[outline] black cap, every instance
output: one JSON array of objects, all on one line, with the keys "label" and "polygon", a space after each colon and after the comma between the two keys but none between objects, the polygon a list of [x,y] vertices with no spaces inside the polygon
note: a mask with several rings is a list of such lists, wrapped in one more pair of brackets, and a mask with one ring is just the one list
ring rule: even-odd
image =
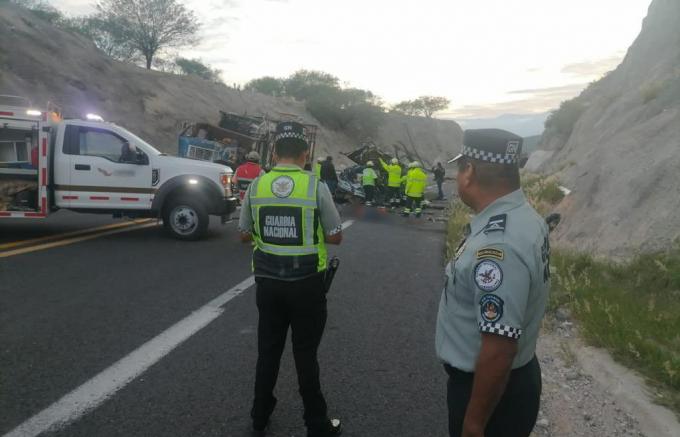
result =
[{"label": "black cap", "polygon": [[291,138],[303,142],[308,148],[309,146],[306,136],[305,128],[302,124],[295,122],[291,121],[279,122],[276,127],[275,138],[275,143],[283,139]]},{"label": "black cap", "polygon": [[465,157],[491,163],[504,164],[518,164],[523,142],[523,138],[510,132],[499,129],[471,129],[464,132],[463,148],[461,154],[448,161],[449,163],[457,161],[462,157]]}]

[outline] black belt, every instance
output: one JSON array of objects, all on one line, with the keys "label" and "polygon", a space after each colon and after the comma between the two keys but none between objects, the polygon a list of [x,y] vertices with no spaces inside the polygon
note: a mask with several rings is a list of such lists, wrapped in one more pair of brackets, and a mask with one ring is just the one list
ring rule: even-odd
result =
[{"label": "black belt", "polygon": [[[447,363],[444,363],[444,368],[446,372],[450,377],[469,378],[471,379],[474,378],[474,372],[467,372],[459,369],[452,366]],[[526,368],[534,362],[538,358],[534,355],[532,359],[526,364],[520,367],[512,369],[511,373],[521,372],[522,370]]]}]

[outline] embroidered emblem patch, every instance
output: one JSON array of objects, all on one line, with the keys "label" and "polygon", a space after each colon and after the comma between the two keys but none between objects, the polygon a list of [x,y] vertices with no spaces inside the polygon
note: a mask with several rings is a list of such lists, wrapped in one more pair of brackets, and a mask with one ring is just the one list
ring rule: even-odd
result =
[{"label": "embroidered emblem patch", "polygon": [[514,159],[518,153],[520,145],[519,146],[519,141],[514,140],[507,143],[506,154],[509,158]]},{"label": "embroidered emblem patch", "polygon": [[294,182],[292,178],[284,175],[277,178],[272,182],[271,189],[274,195],[280,198],[288,198],[293,191],[295,186]]},{"label": "embroidered emblem patch", "polygon": [[492,294],[488,294],[483,296],[480,300],[480,311],[482,319],[486,322],[490,322],[492,323],[496,322],[502,318],[503,312],[504,301],[499,297]]},{"label": "embroidered emblem patch", "polygon": [[483,232],[487,234],[494,231],[505,231],[506,227],[507,218],[507,214],[503,214],[495,216],[490,218],[486,226],[484,227]]},{"label": "embroidered emblem patch", "polygon": [[494,261],[486,259],[478,263],[474,271],[474,277],[476,285],[483,291],[490,292],[497,290],[502,283],[503,277],[503,273],[501,267]]},{"label": "embroidered emblem patch", "polygon": [[477,259],[490,258],[494,258],[500,260],[504,260],[504,251],[499,249],[491,248],[484,248],[477,251],[476,255]]}]

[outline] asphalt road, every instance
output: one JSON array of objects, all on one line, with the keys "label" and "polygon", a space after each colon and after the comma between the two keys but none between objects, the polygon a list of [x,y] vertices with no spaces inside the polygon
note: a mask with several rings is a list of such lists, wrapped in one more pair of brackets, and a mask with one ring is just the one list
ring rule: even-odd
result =
[{"label": "asphalt road", "polygon": [[[166,237],[161,228],[153,226],[68,244],[0,258],[0,435],[8,433],[188,316],[200,314],[197,310],[250,276],[250,247],[238,242],[234,222],[222,226],[213,222],[209,238],[198,242],[180,242]],[[444,224],[383,214],[356,220],[346,231],[343,245],[330,250],[343,260],[329,297],[329,319],[320,352],[322,382],[332,415],[343,419],[346,436],[442,436],[446,432],[445,375],[435,356],[433,342],[436,312],[443,280]],[[44,435],[75,436],[247,436],[256,352],[257,314],[252,287],[225,303],[214,319],[86,414],[53,429]],[[290,346],[285,352],[276,393],[279,401],[271,427],[271,436],[305,436],[301,407]],[[38,228],[21,224],[0,224],[0,243],[38,238],[111,223],[107,218],[66,213],[60,218]]]}]

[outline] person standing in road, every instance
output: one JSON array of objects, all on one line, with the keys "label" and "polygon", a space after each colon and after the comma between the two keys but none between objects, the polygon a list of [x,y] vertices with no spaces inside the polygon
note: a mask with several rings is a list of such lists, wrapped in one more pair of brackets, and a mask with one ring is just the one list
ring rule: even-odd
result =
[{"label": "person standing in road", "polygon": [[388,197],[392,210],[399,206],[400,202],[400,191],[402,174],[402,169],[397,158],[392,158],[389,165],[381,158],[378,159],[383,169],[388,173],[387,188],[387,199]]},{"label": "person standing in road", "polygon": [[409,164],[409,171],[404,177],[406,182],[405,193],[407,197],[405,207],[402,214],[407,217],[413,212],[415,213],[416,217],[420,217],[422,212],[422,203],[427,183],[427,174],[423,171],[421,162],[414,161]]},{"label": "person standing in road", "polygon": [[529,437],[535,424],[539,408],[541,388],[541,373],[535,350],[539,330],[544,314],[550,286],[550,249],[547,224],[529,204],[521,189],[518,164],[523,138],[506,131],[494,129],[465,130],[462,153],[450,162],[458,162],[457,186],[460,199],[477,214],[466,227],[464,239],[446,268],[446,284],[440,301],[436,332],[436,350],[449,376],[447,390],[450,437]]},{"label": "person standing in road", "polygon": [[362,173],[362,183],[365,195],[365,206],[372,206],[374,200],[375,194],[377,175],[374,169],[374,164],[372,161],[368,161]]},{"label": "person standing in road", "polygon": [[337,187],[338,181],[338,177],[334,166],[332,161],[332,157],[328,156],[325,161],[321,164],[320,175],[321,181],[325,182],[329,189],[332,195],[334,195]]},{"label": "person standing in road", "polygon": [[445,197],[442,188],[445,176],[445,170],[441,162],[437,162],[437,164],[432,170],[436,182],[438,187],[438,196],[436,200],[445,200]]},{"label": "person standing in road", "polygon": [[259,152],[251,151],[246,156],[246,162],[238,167],[235,172],[233,181],[238,187],[240,200],[242,203],[247,189],[253,180],[257,177],[264,173],[259,164],[260,158]]},{"label": "person standing in road", "polygon": [[303,401],[305,422],[309,437],[326,437],[340,434],[341,428],[340,420],[328,418],[326,402],[321,390],[317,352],[325,326],[327,315],[325,282],[324,277],[327,266],[326,244],[340,244],[342,237],[342,225],[329,190],[313,173],[303,171],[309,149],[303,126],[295,122],[282,122],[277,125],[275,136],[274,157],[277,164],[270,172],[255,179],[246,193],[241,211],[239,226],[243,241],[255,241],[252,264],[256,283],[256,301],[259,313],[258,332],[258,354],[253,405],[251,413],[254,436],[263,436],[277,401],[273,394],[289,326],[292,330],[292,344],[300,392]]},{"label": "person standing in road", "polygon": [[314,174],[318,177],[316,178],[320,178],[322,163],[323,163],[323,159],[322,157],[318,157],[316,160],[314,167]]}]

